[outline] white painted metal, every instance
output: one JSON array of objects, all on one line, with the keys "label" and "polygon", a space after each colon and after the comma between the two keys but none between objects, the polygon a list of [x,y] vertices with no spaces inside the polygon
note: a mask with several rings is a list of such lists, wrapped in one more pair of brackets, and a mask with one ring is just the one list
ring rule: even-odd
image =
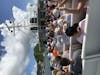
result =
[{"label": "white painted metal", "polygon": [[99,35],[100,29],[100,0],[90,0],[89,3],[90,8],[89,9],[89,13],[88,11],[89,15],[88,24],[86,31],[87,33],[84,39],[82,53],[82,60],[83,64],[82,62],[83,67],[83,71],[82,75],[100,75],[100,33]]}]

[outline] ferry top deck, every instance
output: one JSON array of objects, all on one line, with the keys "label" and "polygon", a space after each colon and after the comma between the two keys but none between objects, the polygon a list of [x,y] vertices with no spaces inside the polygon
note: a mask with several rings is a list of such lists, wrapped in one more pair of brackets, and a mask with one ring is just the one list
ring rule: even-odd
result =
[{"label": "ferry top deck", "polygon": [[[99,6],[100,0],[89,0],[89,6],[88,15],[88,19],[86,23],[87,23],[87,27],[85,27],[85,31],[86,33],[84,37],[83,38],[82,49],[81,53],[82,65],[82,71],[81,75],[100,75],[100,46],[99,41],[100,43],[100,37],[99,33],[100,31],[100,27],[99,22],[100,24],[99,13],[100,13]],[[45,2],[49,0],[38,0],[38,19],[39,21],[41,20],[41,22],[39,22],[39,27],[40,26],[43,27],[45,27],[46,23],[45,25],[46,16],[48,16],[48,14],[46,8]],[[50,69],[49,59],[48,58],[46,54],[45,57],[45,75],[52,75]],[[71,54],[72,50],[71,52],[72,42],[70,37],[69,43],[70,41],[69,48],[69,58],[71,58]],[[73,23],[73,15],[71,12],[70,24],[72,25]],[[75,8],[73,6],[75,5],[73,4],[72,3],[71,8]],[[74,0],[72,0],[73,3]],[[45,36],[44,38],[46,38]],[[41,18],[40,17],[41,15]]]}]

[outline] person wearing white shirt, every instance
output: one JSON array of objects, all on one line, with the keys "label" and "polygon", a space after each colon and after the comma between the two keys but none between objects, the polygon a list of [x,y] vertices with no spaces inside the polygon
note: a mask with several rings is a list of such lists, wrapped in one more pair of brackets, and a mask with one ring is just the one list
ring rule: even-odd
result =
[{"label": "person wearing white shirt", "polygon": [[75,36],[77,41],[81,44],[83,43],[83,36],[85,36],[87,34],[83,31],[86,29],[84,29],[87,24],[86,25],[86,20],[88,19],[83,19],[83,20],[79,22],[79,24],[77,23],[76,22],[73,26],[66,29],[66,35],[69,36]]}]

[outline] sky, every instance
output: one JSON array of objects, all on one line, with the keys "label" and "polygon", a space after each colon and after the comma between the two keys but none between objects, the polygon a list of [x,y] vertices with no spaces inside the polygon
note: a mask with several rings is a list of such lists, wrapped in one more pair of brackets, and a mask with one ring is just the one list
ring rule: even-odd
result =
[{"label": "sky", "polygon": [[[20,8],[25,11],[26,10],[26,6],[28,2],[32,2],[36,3],[36,0],[0,0],[0,10],[1,8],[0,13],[0,24],[4,22],[5,22],[5,20],[13,18],[12,9],[13,6],[18,6],[16,7]],[[0,43],[3,39],[3,37],[1,35],[1,30],[0,32]],[[2,48],[4,48],[0,46],[0,50]]]},{"label": "sky", "polygon": [[12,12],[12,8],[13,6],[17,6],[17,7],[22,9],[25,10],[26,10],[26,6],[28,2],[33,2],[37,0],[0,0],[0,10],[1,8],[0,15],[0,23],[4,22],[6,20],[4,19],[9,19],[13,17]]},{"label": "sky", "polygon": [[[5,30],[2,32],[1,33],[1,29],[0,32],[0,52],[2,48],[3,49],[8,50],[4,57],[3,56],[3,60],[4,61],[0,62],[0,65],[3,65],[1,66],[0,67],[0,75],[2,74],[1,72],[3,68],[2,67],[2,66],[4,67],[4,65],[11,64],[11,62],[7,63],[5,63],[9,60],[8,59],[12,61],[12,63],[14,63],[19,66],[15,61],[17,60],[17,54],[16,56],[13,56],[14,53],[16,54],[14,51],[13,53],[13,49],[17,51],[15,52],[18,52],[19,53],[18,56],[20,53],[19,54],[20,51],[18,51],[15,49],[13,47],[17,48],[18,50],[20,50],[20,49],[24,51],[22,48],[25,46],[26,46],[28,45],[21,43],[24,41],[20,42],[17,42],[19,44],[16,44],[16,38],[13,38],[10,34],[9,36],[9,32]],[[28,2],[34,2],[35,4],[36,0],[0,0],[0,9],[2,9],[0,12],[0,24],[4,22],[6,21],[4,20],[11,19],[13,16],[12,10],[13,6],[15,6],[19,8],[24,11],[26,11],[26,6]],[[36,64],[35,59],[33,55],[33,47],[30,47],[28,53],[29,51],[29,55],[28,54],[26,58],[28,58],[28,55],[29,57],[30,58],[25,60],[25,61],[29,63],[28,64],[27,66],[24,62],[23,64],[24,64],[22,69],[23,71],[23,73],[19,75],[35,75],[33,74],[36,69],[33,68],[36,68]],[[23,52],[22,54],[25,56],[26,56],[25,54],[27,54],[27,50],[26,49],[26,53]],[[11,44],[11,41],[15,41],[15,44],[11,45],[13,42]],[[18,46],[20,47],[18,48],[15,46],[17,45],[20,44],[21,46],[22,47]],[[16,37],[20,39],[24,37],[20,37],[21,35],[17,37],[17,34]],[[14,40],[8,41],[8,40],[12,38]],[[13,67],[11,68],[14,68],[14,65],[9,65]],[[11,75],[12,73],[11,74],[9,70],[9,74]],[[23,58],[22,59],[24,60],[24,57],[22,56]],[[4,72],[8,69],[5,70],[4,68]],[[4,33],[3,36],[1,34]],[[17,67],[16,65],[17,69],[20,69]],[[9,66],[5,66],[8,67],[9,69]],[[16,68],[14,71],[16,70],[17,72]],[[24,34],[23,36],[25,36]],[[2,42],[3,40],[3,44]],[[2,43],[2,47],[1,45]],[[12,53],[12,57],[11,55]],[[20,66],[22,66],[21,64]],[[24,71],[23,69],[24,67]],[[28,68],[25,68],[26,67]]]}]

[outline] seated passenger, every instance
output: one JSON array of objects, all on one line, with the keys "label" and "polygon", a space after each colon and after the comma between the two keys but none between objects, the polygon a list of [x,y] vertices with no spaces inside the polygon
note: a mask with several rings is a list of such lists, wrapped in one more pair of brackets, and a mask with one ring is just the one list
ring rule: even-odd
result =
[{"label": "seated passenger", "polygon": [[[65,7],[58,7],[58,9],[62,10],[66,10],[67,12],[75,14],[73,16],[73,24],[76,23],[77,23],[85,18],[85,17],[87,10],[85,9],[87,9],[86,5],[88,4],[88,0],[72,0],[73,8]],[[68,0],[63,0],[62,3],[63,5],[65,1],[66,1]]]},{"label": "seated passenger", "polygon": [[57,38],[56,49],[57,47],[58,52],[63,52],[63,42],[61,42],[61,37],[60,34]]},{"label": "seated passenger", "polygon": [[68,60],[69,56],[69,51],[68,50],[64,50],[62,56],[63,58],[67,58]]},{"label": "seated passenger", "polygon": [[63,74],[66,75],[74,75],[73,72],[69,71],[69,66],[63,66],[62,70],[64,71]]},{"label": "seated passenger", "polygon": [[76,22],[73,26],[66,29],[66,35],[69,36],[76,36],[77,41],[81,44],[83,43],[83,36],[85,36],[87,34],[84,32],[85,28],[84,30],[85,26],[85,23],[86,19],[82,20],[79,24],[77,23]]},{"label": "seated passenger", "polygon": [[61,16],[60,12],[61,11],[57,9],[53,9],[52,12],[53,15],[57,18],[59,18]]},{"label": "seated passenger", "polygon": [[74,73],[74,75],[78,75],[82,73],[82,66],[81,53],[81,49],[76,50],[78,51],[74,51],[72,58],[72,62],[73,60],[71,69]]},{"label": "seated passenger", "polygon": [[[72,59],[63,58],[60,60],[60,64],[62,67],[71,65],[71,71],[76,75],[81,74],[82,69],[82,65],[81,56],[80,57],[81,53],[81,49],[78,50],[73,53]],[[67,68],[67,70],[68,70],[68,69]]]}]

